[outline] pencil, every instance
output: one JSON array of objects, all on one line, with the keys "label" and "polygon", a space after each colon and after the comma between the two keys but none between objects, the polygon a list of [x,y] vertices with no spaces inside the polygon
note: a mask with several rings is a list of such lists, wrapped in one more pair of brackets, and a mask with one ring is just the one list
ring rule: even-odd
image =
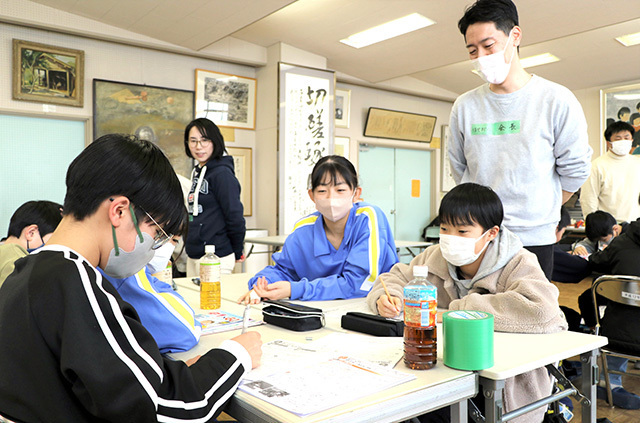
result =
[{"label": "pencil", "polygon": [[393,305],[394,304],[391,297],[387,287],[382,278],[380,280],[382,284],[382,285],[390,303]]},{"label": "pencil", "polygon": [[245,308],[243,315],[243,321],[241,334],[244,334],[246,331],[248,327],[249,314],[249,310],[252,304],[248,303]]}]

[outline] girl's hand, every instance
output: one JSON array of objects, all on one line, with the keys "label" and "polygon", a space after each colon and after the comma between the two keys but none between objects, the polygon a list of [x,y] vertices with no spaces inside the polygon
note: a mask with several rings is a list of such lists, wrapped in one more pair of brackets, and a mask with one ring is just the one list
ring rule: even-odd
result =
[{"label": "girl's hand", "polygon": [[288,298],[291,296],[291,286],[290,282],[286,281],[280,281],[269,284],[265,277],[260,277],[254,287],[256,294],[263,298],[274,300]]},{"label": "girl's hand", "polygon": [[386,295],[382,295],[376,302],[379,314],[384,317],[391,318],[398,317],[400,313],[403,309],[403,302],[400,298],[392,296],[391,298],[392,302],[389,301],[389,297]]}]

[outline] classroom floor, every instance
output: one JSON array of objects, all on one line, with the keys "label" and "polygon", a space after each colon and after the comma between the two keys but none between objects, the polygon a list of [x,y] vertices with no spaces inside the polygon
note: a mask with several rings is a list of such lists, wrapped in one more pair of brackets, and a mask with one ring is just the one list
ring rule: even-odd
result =
[{"label": "classroom floor", "polygon": [[[640,422],[640,410],[627,410],[611,407],[603,400],[597,399],[597,418],[605,417],[614,423],[636,423]],[[574,309],[579,312],[577,300],[580,294],[591,287],[592,278],[587,278],[578,284],[572,284],[554,283],[558,288],[560,292],[559,299],[560,304]],[[629,391],[640,395],[640,377],[628,376],[623,376],[623,386]],[[581,414],[579,405],[576,401],[572,399],[574,406],[574,417],[571,422],[581,422]],[[640,374],[640,370],[631,370],[635,373]],[[580,360],[576,356],[573,360]]]}]

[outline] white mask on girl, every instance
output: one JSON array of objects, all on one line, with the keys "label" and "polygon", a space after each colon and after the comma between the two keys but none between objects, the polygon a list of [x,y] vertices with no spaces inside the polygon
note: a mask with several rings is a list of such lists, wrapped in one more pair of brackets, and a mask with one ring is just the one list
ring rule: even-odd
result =
[{"label": "white mask on girl", "polygon": [[503,83],[506,79],[510,70],[512,60],[515,55],[515,51],[512,52],[511,58],[508,64],[505,60],[505,52],[510,40],[512,31],[510,31],[505,47],[502,51],[489,55],[479,57],[476,59],[471,60],[476,72],[475,73],[488,83],[498,85]]},{"label": "white mask on girl", "polygon": [[323,215],[323,217],[333,222],[335,222],[347,216],[353,206],[353,200],[354,196],[350,197],[337,197],[317,199],[315,202],[317,210]]},{"label": "white mask on girl", "polygon": [[459,236],[444,234],[440,234],[439,241],[441,252],[446,261],[450,263],[454,266],[463,266],[473,263],[487,247],[490,242],[486,242],[482,249],[477,253],[475,253],[475,246],[478,240],[484,237],[489,231],[488,229],[487,231],[477,238],[468,238]]}]

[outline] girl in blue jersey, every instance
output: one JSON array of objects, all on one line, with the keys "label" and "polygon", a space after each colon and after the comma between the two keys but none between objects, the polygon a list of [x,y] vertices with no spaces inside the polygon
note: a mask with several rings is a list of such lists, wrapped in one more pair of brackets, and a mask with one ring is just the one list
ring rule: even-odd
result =
[{"label": "girl in blue jersey", "polygon": [[361,202],[354,203],[361,193],[355,168],[348,160],[340,156],[333,155],[321,158],[316,164],[311,174],[309,194],[318,211],[298,221],[285,242],[281,251],[273,255],[275,266],[268,266],[253,277],[249,282],[249,289],[256,292],[252,297],[248,292],[238,302],[259,302],[258,298],[275,299],[323,300],[344,299],[366,296],[379,274],[388,271],[398,260],[394,239],[386,217],[378,207]]}]

